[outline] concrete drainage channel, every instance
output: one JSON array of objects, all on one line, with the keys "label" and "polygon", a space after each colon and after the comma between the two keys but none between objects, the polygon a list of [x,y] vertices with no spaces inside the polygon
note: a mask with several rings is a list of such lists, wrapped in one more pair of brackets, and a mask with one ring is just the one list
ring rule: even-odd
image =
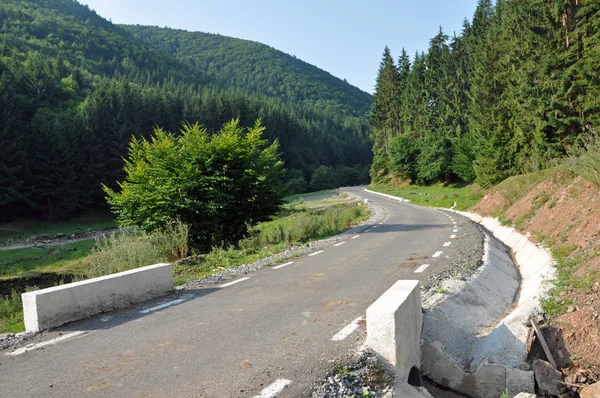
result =
[{"label": "concrete drainage channel", "polygon": [[[400,281],[380,298],[367,312],[367,345],[396,370],[396,393],[402,396],[430,396],[409,386],[409,370],[420,366],[421,374],[438,385],[471,397],[499,398],[507,388],[511,398],[520,393],[534,393],[535,383],[533,373],[524,362],[527,355],[526,344],[531,332],[526,325],[528,318],[540,312],[540,298],[551,286],[547,282],[554,274],[552,258],[545,249],[538,247],[512,228],[504,227],[495,219],[469,213],[454,211],[481,225],[485,236],[485,249],[482,268],[467,281],[445,280],[442,292],[428,298],[422,305],[424,309],[422,317],[420,312],[421,302],[417,281]],[[420,344],[415,347],[414,334],[420,329]],[[387,314],[370,311],[376,305]],[[403,200],[382,194],[390,199]]]}]

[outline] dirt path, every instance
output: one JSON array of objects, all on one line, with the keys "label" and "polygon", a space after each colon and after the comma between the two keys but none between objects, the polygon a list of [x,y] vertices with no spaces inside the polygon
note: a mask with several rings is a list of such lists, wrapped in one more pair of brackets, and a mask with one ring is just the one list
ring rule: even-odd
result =
[{"label": "dirt path", "polygon": [[65,237],[49,239],[36,239],[28,238],[24,241],[20,243],[16,243],[5,245],[0,245],[0,251],[26,248],[31,247],[57,246],[102,237],[107,235],[117,230],[119,228],[112,228],[103,230],[89,231],[77,234],[73,237]]}]

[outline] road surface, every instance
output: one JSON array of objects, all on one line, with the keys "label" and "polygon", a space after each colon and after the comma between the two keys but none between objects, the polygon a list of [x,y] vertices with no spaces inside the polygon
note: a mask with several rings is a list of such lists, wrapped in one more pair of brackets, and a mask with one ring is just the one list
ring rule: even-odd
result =
[{"label": "road surface", "polygon": [[0,352],[0,397],[238,397],[269,396],[280,389],[279,397],[308,397],[315,381],[322,376],[332,360],[341,357],[356,346],[356,337],[364,326],[356,321],[379,296],[399,279],[424,279],[444,268],[459,244],[445,246],[456,227],[448,216],[436,211],[393,201],[353,188],[347,189],[383,206],[388,214],[384,222],[360,234],[347,236],[342,243],[305,257],[293,259],[286,266],[265,268],[231,284],[178,293],[178,302],[160,308],[161,303],[175,298],[155,300],[124,310],[74,323],[37,337],[34,343],[43,343],[56,338],[60,341],[24,353],[8,351]]}]

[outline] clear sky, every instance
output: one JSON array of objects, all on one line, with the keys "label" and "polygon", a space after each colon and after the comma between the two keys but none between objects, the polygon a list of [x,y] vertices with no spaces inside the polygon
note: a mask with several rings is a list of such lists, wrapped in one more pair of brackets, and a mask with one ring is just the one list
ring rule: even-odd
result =
[{"label": "clear sky", "polygon": [[100,15],[116,23],[152,25],[213,33],[261,42],[299,58],[349,82],[367,92],[372,92],[383,49],[387,44],[396,60],[404,46],[412,57],[416,51],[425,51],[431,38],[436,35],[440,26],[450,36],[461,31],[464,18],[471,20],[478,0],[238,0],[79,0],[82,4],[87,4]]}]

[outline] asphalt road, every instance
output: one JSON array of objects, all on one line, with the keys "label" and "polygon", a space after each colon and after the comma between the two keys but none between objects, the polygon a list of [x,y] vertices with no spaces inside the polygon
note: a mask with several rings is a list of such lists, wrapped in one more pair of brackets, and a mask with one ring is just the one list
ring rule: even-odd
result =
[{"label": "asphalt road", "polygon": [[[444,268],[459,245],[442,246],[451,237],[454,226],[448,216],[432,210],[393,201],[352,188],[353,192],[383,206],[389,214],[383,223],[354,237],[349,235],[342,245],[329,247],[314,255],[293,259],[293,263],[277,269],[265,268],[236,284],[178,293],[183,302],[159,310],[144,311],[172,298],[156,300],[125,310],[74,323],[37,337],[34,344],[79,332],[77,336],[18,355],[10,355],[11,351],[0,352],[0,397],[251,397],[274,390],[279,386],[288,383],[278,397],[308,397],[314,383],[330,365],[330,361],[342,356],[355,347],[363,326],[346,338],[333,341],[333,337],[359,317],[364,316],[367,307],[398,279],[424,279]],[[413,272],[424,263],[431,265],[420,273]],[[442,256],[432,258],[433,253],[444,251]]]}]

